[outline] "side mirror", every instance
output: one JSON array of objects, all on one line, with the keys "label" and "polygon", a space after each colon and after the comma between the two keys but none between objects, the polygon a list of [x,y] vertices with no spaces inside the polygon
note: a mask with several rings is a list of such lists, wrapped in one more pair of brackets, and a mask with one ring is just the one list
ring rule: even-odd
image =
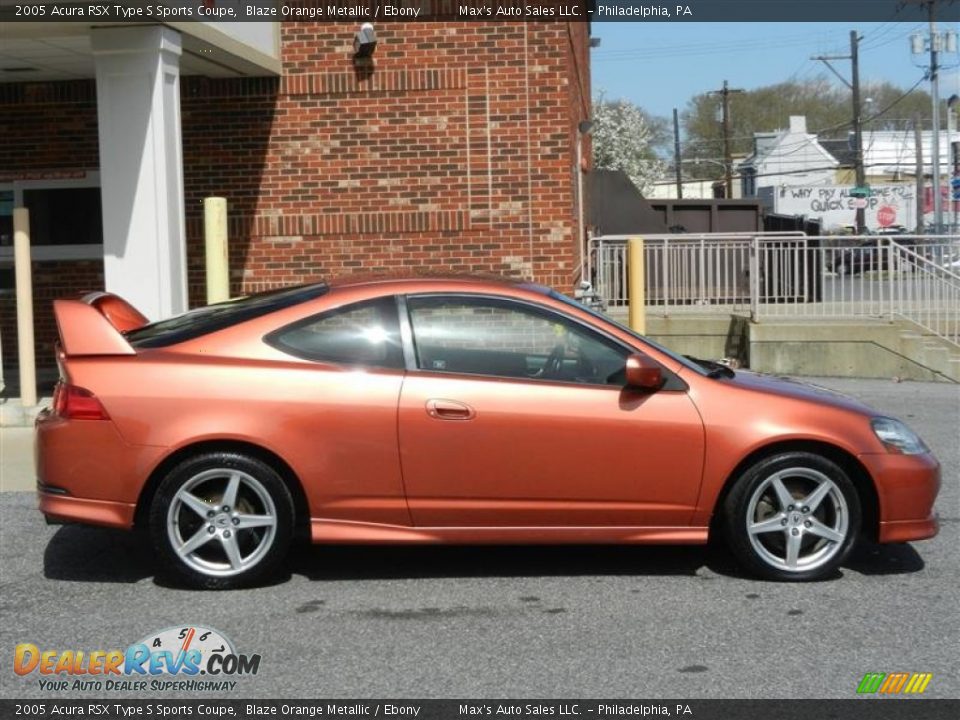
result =
[{"label": "side mirror", "polygon": [[657,390],[663,383],[663,376],[660,366],[644,354],[636,353],[627,357],[626,364],[626,387],[647,390]]}]

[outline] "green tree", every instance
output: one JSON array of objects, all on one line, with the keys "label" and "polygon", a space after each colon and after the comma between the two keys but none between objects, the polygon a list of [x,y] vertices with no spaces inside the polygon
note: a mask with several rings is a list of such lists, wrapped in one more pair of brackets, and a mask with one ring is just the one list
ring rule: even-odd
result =
[{"label": "green tree", "polygon": [[[927,83],[909,90],[884,82],[867,82],[860,88],[863,107],[863,119],[866,128],[876,130],[911,130],[913,126],[913,117],[920,116],[923,127],[928,128],[931,124],[931,97],[926,90]],[[941,125],[946,125],[946,100],[941,103]]]},{"label": "green tree", "polygon": [[623,170],[642,193],[648,191],[652,183],[663,176],[666,165],[658,153],[669,140],[670,135],[669,126],[665,119],[649,115],[633,103],[624,99],[609,100],[601,90],[593,101],[593,127],[591,135],[593,152],[593,166],[598,169]]}]

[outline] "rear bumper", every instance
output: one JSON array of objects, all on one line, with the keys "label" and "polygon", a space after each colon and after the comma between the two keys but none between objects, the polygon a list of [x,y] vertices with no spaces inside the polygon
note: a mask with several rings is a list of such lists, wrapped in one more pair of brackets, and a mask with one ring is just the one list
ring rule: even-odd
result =
[{"label": "rear bumper", "polygon": [[879,504],[878,542],[889,543],[923,540],[935,536],[939,529],[939,522],[933,508],[941,483],[941,470],[939,462],[932,454],[908,455],[887,453],[883,454],[866,454],[858,456],[873,478],[876,486]]},{"label": "rear bumper", "polygon": [[135,508],[134,504],[79,498],[48,492],[38,488],[39,508],[49,522],[56,523],[68,522],[128,529],[133,526]]},{"label": "rear bumper", "polygon": [[39,510],[52,522],[71,522],[121,528],[132,528],[137,501],[146,479],[161,457],[164,449],[150,446],[131,446],[124,442],[112,421],[100,420],[66,420],[48,411],[39,414],[35,426],[35,457]]}]

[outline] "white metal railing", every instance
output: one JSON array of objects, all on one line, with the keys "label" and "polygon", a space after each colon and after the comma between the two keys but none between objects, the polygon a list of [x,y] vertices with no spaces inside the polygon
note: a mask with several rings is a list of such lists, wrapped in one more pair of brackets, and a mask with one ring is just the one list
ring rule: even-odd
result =
[{"label": "white metal railing", "polygon": [[[801,233],[644,236],[647,314],[666,315],[681,313],[726,312],[748,314],[756,320],[778,318],[904,318],[949,341],[960,346],[960,236],[836,236],[808,237]],[[627,236],[595,238],[592,250],[593,283],[597,292],[611,308],[628,306]]]},{"label": "white metal railing", "polygon": [[[777,238],[803,240],[806,236],[801,232],[783,233],[753,233],[661,235],[645,235],[646,300],[649,312],[665,314],[700,310],[709,305],[733,311],[749,310],[749,268],[751,245],[756,238],[773,239]],[[591,261],[594,286],[609,307],[627,307],[628,300],[627,236],[604,236],[595,239]]]}]

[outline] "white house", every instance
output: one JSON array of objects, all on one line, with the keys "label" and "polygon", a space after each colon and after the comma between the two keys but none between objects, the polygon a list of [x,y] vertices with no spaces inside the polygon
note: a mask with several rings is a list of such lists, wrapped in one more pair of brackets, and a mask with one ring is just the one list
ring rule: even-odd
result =
[{"label": "white house", "polygon": [[739,165],[743,198],[757,196],[759,188],[770,186],[780,187],[830,185],[834,183],[839,162],[826,150],[819,143],[816,135],[807,132],[805,116],[790,116],[788,129],[770,133],[754,133],[754,152]]}]

